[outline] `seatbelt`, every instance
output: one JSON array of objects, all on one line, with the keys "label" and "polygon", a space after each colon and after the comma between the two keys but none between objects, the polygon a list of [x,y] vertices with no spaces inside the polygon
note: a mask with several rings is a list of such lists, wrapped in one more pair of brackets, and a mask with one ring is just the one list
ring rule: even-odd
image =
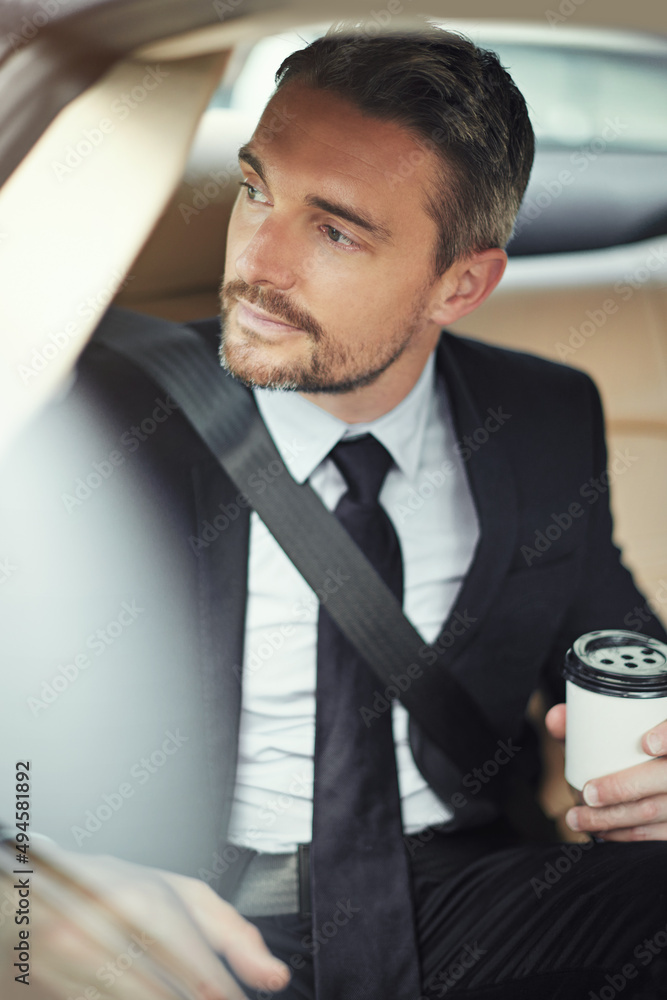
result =
[{"label": "seatbelt", "polygon": [[[425,664],[436,662],[442,698],[438,701],[420,699],[418,678],[398,694],[401,702],[423,731],[464,774],[495,756],[501,739],[470,694],[453,675],[434,647],[427,645],[403,613],[400,604],[335,517],[308,484],[298,484],[289,473],[259,413],[252,393],[226,373],[199,334],[190,328],[158,318],[113,308],[105,315],[93,338],[139,367],[174,399],[184,414],[313,590],[327,593],[327,611],[386,687],[396,688],[396,676],[415,677],[414,665],[425,671]],[[515,809],[506,803],[515,799],[527,822],[521,821],[521,831],[539,839],[552,839],[551,826],[535,801],[532,789],[521,774],[523,762],[519,754],[501,768],[493,782],[511,820]],[[271,472],[271,488],[257,473],[263,469]],[[331,590],[331,572],[335,571],[342,585]]]}]

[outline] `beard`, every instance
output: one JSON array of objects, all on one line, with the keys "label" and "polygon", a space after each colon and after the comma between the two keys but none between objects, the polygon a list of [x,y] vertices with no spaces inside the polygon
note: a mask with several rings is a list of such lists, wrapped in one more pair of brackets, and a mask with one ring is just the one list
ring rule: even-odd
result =
[{"label": "beard", "polygon": [[[338,342],[310,315],[294,306],[278,292],[261,288],[238,279],[223,284],[220,289],[221,311],[221,340],[219,354],[222,367],[246,386],[311,393],[345,393],[371,384],[401,356],[422,324],[422,292],[408,319],[379,343],[358,344],[352,348]],[[255,331],[237,324],[242,336],[233,329],[230,317],[231,310],[239,298],[269,313],[277,319],[303,331],[297,335],[300,344],[306,341],[306,351],[301,350],[298,358],[272,362],[270,357],[272,344]]]}]

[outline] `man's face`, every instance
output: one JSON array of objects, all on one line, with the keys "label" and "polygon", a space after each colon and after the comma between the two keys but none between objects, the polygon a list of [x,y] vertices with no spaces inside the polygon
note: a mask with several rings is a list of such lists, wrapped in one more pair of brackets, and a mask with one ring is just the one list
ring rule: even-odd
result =
[{"label": "man's face", "polygon": [[429,292],[434,286],[433,263],[437,232],[424,207],[426,190],[436,181],[435,157],[421,148],[403,127],[365,116],[343,98],[292,82],[273,97],[240,159],[247,187],[242,187],[230,219],[224,282],[221,289],[223,328],[221,356],[226,367],[247,384],[311,392],[343,392],[371,383],[390,366],[416,350],[425,356],[437,339],[439,325],[429,318]]}]

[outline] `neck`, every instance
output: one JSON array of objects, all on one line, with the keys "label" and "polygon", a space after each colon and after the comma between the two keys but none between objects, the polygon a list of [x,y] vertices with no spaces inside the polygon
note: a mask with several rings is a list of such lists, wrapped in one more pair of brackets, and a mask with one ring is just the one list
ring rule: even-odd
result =
[{"label": "neck", "polygon": [[304,398],[341,420],[349,424],[370,422],[382,416],[398,405],[413,389],[422,373],[434,344],[430,344],[418,350],[406,350],[403,355],[372,383],[345,393],[298,393]]}]

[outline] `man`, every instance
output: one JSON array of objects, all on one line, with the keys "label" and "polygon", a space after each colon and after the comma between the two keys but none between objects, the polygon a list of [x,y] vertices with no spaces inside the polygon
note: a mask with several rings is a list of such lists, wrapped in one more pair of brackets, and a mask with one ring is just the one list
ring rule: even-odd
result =
[{"label": "man", "polygon": [[[542,683],[558,698],[563,652],[584,631],[618,626],[641,598],[611,543],[611,521],[605,497],[599,494],[540,559],[529,566],[522,552],[551,516],[578,499],[581,485],[604,470],[603,425],[597,393],[582,373],[440,333],[483,302],[502,278],[508,241],[532,163],[533,137],[523,99],[493,56],[434,28],[421,36],[351,37],[335,32],[288,58],[278,74],[278,89],[239,158],[245,178],[230,223],[222,302],[221,363],[251,388],[260,412],[293,478],[310,484],[363,548],[379,526],[384,541],[366,551],[427,643],[433,644],[505,740],[497,766],[525,752],[524,710],[531,693]],[[202,875],[258,926],[269,946],[292,971],[289,997],[438,997],[457,990],[492,997],[586,995],[635,981],[647,996],[663,996],[665,964],[656,936],[667,925],[664,846],[656,843],[569,847],[520,844],[508,829],[478,759],[463,776],[401,706],[383,691],[327,617],[325,592],[318,602],[277,544],[179,414],[167,430],[144,444],[141,462],[152,468],[152,495],[167,507],[197,577],[203,652],[213,693],[205,725],[217,725],[215,739],[223,865]],[[645,735],[644,748],[657,759],[585,787],[584,804],[567,814],[572,829],[602,832],[606,841],[667,839],[667,722]],[[128,426],[156,395],[150,380],[97,344],[82,361],[80,381],[106,397],[116,427]],[[423,703],[440,696],[439,675],[425,671],[411,679]],[[552,735],[565,737],[564,705],[547,716]],[[215,351],[217,320],[194,325]],[[660,623],[651,617],[644,632],[665,639]],[[312,838],[312,870],[299,865]],[[271,490],[271,469],[257,472]]]}]

